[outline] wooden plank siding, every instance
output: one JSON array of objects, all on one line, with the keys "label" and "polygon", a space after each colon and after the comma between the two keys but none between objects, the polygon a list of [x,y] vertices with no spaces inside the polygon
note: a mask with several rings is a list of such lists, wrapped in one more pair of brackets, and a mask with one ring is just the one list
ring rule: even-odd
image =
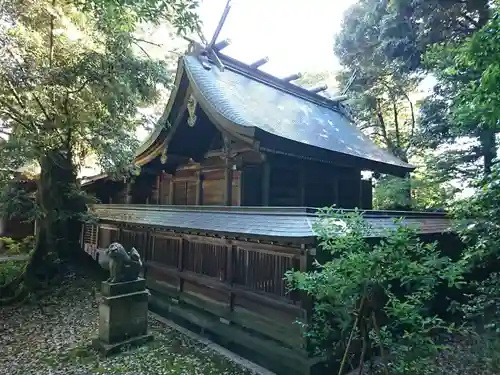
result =
[{"label": "wooden plank siding", "polygon": [[227,331],[225,339],[235,341],[238,345],[249,346],[249,350],[260,352],[265,348],[265,352],[284,361],[296,361],[299,357],[307,362],[306,343],[297,320],[306,320],[309,313],[299,294],[288,292],[284,276],[287,269],[306,270],[310,255],[307,249],[295,246],[258,243],[235,239],[214,237],[169,231],[155,230],[151,228],[114,225],[100,223],[96,226],[85,224],[82,236],[83,245],[91,243],[105,249],[111,242],[118,241],[128,249],[133,246],[140,252],[145,264],[144,272],[152,297],[152,308],[157,309],[163,307],[172,318],[183,320],[217,334]]}]

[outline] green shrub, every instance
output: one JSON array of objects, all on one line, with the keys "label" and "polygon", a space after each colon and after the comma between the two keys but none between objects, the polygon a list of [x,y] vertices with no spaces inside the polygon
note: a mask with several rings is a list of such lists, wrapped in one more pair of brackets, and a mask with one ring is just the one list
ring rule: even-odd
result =
[{"label": "green shrub", "polygon": [[324,209],[315,227],[321,249],[329,254],[329,260],[322,264],[316,263],[310,272],[288,272],[286,276],[292,289],[297,289],[310,295],[314,301],[313,315],[308,322],[303,322],[305,334],[315,349],[334,358],[340,358],[338,364],[345,369],[347,363],[363,364],[367,357],[380,356],[386,374],[426,374],[432,366],[441,347],[435,341],[436,333],[452,329],[443,320],[431,313],[430,307],[437,286],[443,283],[458,287],[462,281],[462,269],[460,263],[453,263],[449,258],[441,256],[436,244],[426,244],[419,240],[416,231],[399,223],[376,245],[370,244],[367,238],[372,231],[359,212],[346,213],[332,209]]},{"label": "green shrub", "polygon": [[34,247],[35,243],[35,236],[28,236],[20,241],[18,241],[8,237],[0,237],[0,240],[6,248],[6,255],[16,255],[29,254]]},{"label": "green shrub", "polygon": [[26,261],[9,261],[0,263],[0,286],[8,284],[12,280],[14,279],[23,272],[26,265]]},{"label": "green shrub", "polygon": [[500,331],[500,226],[500,165],[497,161],[493,166],[490,174],[480,178],[474,183],[475,193],[470,197],[455,206],[453,213],[461,225],[457,230],[466,247],[461,261],[467,270],[467,277],[470,281],[467,290],[467,302],[458,306],[470,324],[481,329]]}]

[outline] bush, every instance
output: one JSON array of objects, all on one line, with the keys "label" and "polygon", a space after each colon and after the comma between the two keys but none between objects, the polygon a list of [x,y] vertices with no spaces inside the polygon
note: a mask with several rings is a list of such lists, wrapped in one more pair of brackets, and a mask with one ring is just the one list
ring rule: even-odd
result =
[{"label": "bush", "polygon": [[0,287],[7,284],[14,279],[23,272],[26,265],[26,261],[9,261],[0,263]]},{"label": "bush", "polygon": [[28,236],[21,240],[22,241],[17,241],[11,238],[7,237],[0,237],[0,240],[6,248],[6,255],[16,255],[29,254],[33,250],[35,243],[35,237],[31,236]]},{"label": "bush", "polygon": [[493,166],[490,174],[480,178],[474,183],[475,191],[474,195],[457,205],[452,213],[462,225],[458,229],[461,239],[467,246],[461,261],[467,270],[467,277],[471,280],[467,289],[468,302],[459,306],[469,322],[475,325],[479,325],[481,329],[492,329],[500,332],[500,291],[498,287],[500,279],[500,165],[497,161]]},{"label": "bush", "polygon": [[415,230],[398,223],[393,231],[388,231],[378,244],[372,245],[367,239],[372,231],[359,212],[347,213],[326,208],[321,213],[315,228],[322,251],[329,253],[329,260],[320,265],[317,261],[312,272],[288,272],[286,276],[292,289],[303,291],[314,299],[313,317],[307,322],[301,322],[314,349],[337,359],[342,372],[348,363],[358,363],[361,367],[368,357],[380,356],[385,374],[426,374],[434,363],[440,347],[435,340],[436,334],[452,328],[440,318],[432,314],[430,308],[437,286],[445,283],[451,286],[459,286],[462,282],[462,269],[460,263],[453,263],[449,258],[441,256],[435,243],[426,244],[419,240]]}]

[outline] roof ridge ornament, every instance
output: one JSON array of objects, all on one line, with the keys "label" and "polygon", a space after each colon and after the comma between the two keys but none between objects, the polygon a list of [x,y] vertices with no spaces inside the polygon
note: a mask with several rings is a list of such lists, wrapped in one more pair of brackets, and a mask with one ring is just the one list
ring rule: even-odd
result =
[{"label": "roof ridge ornament", "polygon": [[210,42],[208,42],[200,28],[196,29],[201,42],[200,43],[188,38],[184,38],[190,42],[188,49],[188,54],[196,56],[200,61],[206,70],[210,70],[211,68],[210,59],[218,67],[221,72],[224,71],[224,65],[218,56],[218,52],[230,44],[232,40],[227,39],[217,42],[217,39],[221,31],[232,5],[232,0],[227,0],[225,7]]},{"label": "roof ridge ornament", "polygon": [[264,57],[258,60],[253,63],[249,64],[249,67],[252,69],[257,69],[261,66],[269,62],[269,57],[267,56]]},{"label": "roof ridge ornament", "polygon": [[302,73],[298,72],[299,73],[292,74],[281,79],[284,81],[289,82],[297,80],[301,78],[302,78]]}]

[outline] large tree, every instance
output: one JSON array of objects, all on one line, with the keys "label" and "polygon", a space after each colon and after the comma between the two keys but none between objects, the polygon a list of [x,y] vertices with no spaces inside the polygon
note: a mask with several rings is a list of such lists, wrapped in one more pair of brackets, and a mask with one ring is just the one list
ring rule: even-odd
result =
[{"label": "large tree", "polygon": [[[188,0],[121,0],[117,1],[101,0],[80,1],[64,0],[3,0],[0,15],[0,132],[5,140],[0,146],[1,178],[5,186],[12,172],[29,163],[37,163],[40,169],[37,187],[37,203],[39,214],[36,246],[25,273],[16,281],[22,285],[33,285],[40,275],[46,276],[53,257],[67,258],[76,252],[79,226],[78,221],[85,213],[85,200],[77,185],[77,170],[87,156],[93,155],[104,170],[127,171],[136,145],[135,131],[142,121],[137,108],[153,104],[158,97],[158,87],[169,83],[171,75],[165,63],[136,50],[144,51],[143,40],[134,34],[138,24],[146,22],[170,22],[182,33],[197,28],[196,2]],[[8,287],[9,292],[24,290],[13,284]]]},{"label": "large tree", "polygon": [[[481,165],[485,174],[489,172],[496,153],[495,131],[490,127],[485,126],[482,120],[472,116],[466,120],[456,115],[456,99],[468,85],[480,79],[482,72],[469,66],[465,66],[461,57],[470,40],[488,24],[498,4],[487,0],[392,0],[385,3],[389,12],[389,16],[381,20],[379,38],[380,43],[383,47],[384,55],[399,65],[404,64],[409,71],[424,74],[430,74],[437,78],[437,84],[432,94],[422,102],[419,135],[419,146],[434,148],[441,145],[452,143],[465,137],[477,142],[469,142],[470,147],[460,147],[439,155],[439,163],[446,175],[468,180],[477,173],[477,166]],[[452,65],[458,74],[450,74]]]},{"label": "large tree", "polygon": [[[394,19],[390,4],[384,1],[362,0],[351,7],[345,14],[341,31],[335,41],[335,51],[344,69],[338,78],[344,85],[351,82],[349,90],[350,104],[359,127],[368,134],[377,143],[404,161],[409,162],[416,129],[416,113],[415,100],[412,96],[421,78],[419,74],[411,69],[415,63],[410,59],[404,62],[388,58],[386,45],[381,38],[383,27],[393,27],[404,26],[400,19]],[[408,175],[398,186],[404,190],[403,195],[407,198],[399,201],[398,206],[409,206],[411,199],[410,180]],[[412,34],[404,27],[400,27],[401,34]]]},{"label": "large tree", "polygon": [[[468,146],[446,156],[443,161],[448,164],[465,179],[472,179],[481,167],[484,174],[490,173],[493,162],[497,155],[497,144],[496,137],[500,129],[498,122],[500,115],[499,111],[498,86],[500,82],[500,67],[499,63],[500,53],[500,24],[496,15],[473,34],[459,41],[449,41],[434,45],[427,53],[425,63],[431,68],[438,81],[433,93],[424,103],[422,120],[423,140],[429,142],[439,139],[450,142],[459,138],[469,139]],[[492,13],[498,15],[498,6],[493,3]],[[456,155],[455,160],[449,157]]]},{"label": "large tree", "polygon": [[[436,157],[426,158],[429,170],[438,166],[446,172],[440,175],[432,173],[437,183],[454,178],[467,178],[477,172],[475,167],[480,159],[487,173],[496,154],[495,131],[477,116],[465,116],[458,103],[467,104],[464,93],[471,94],[469,87],[482,76],[481,70],[467,66],[459,56],[464,56],[464,48],[490,21],[496,4],[486,0],[360,0],[346,12],[340,33],[336,40],[335,49],[345,70],[341,79],[345,80],[356,71],[357,77],[351,88],[351,102],[354,106],[359,122],[377,142],[404,160],[416,155],[420,156],[427,149],[437,149],[461,139],[461,147],[439,153]],[[412,94],[424,78],[430,76],[437,78],[438,83],[434,89],[434,93],[422,101],[416,101]],[[471,147],[465,147],[464,137],[468,140]],[[450,66],[456,67],[450,72]],[[404,186],[398,181],[398,187]]]}]

